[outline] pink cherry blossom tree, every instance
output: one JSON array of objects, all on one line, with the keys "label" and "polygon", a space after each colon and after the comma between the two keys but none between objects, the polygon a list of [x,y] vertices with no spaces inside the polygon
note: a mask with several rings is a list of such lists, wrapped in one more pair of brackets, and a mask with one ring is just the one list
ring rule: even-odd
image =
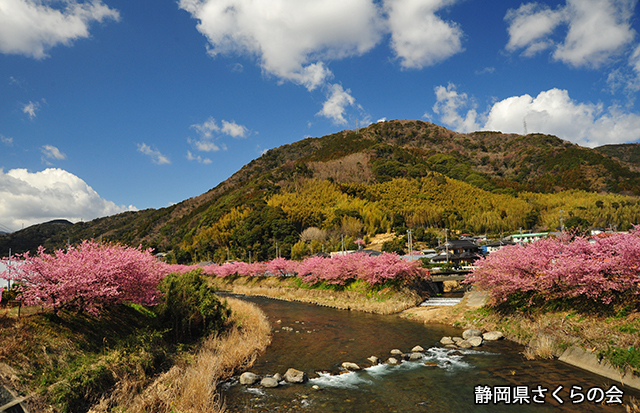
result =
[{"label": "pink cherry blossom tree", "polygon": [[112,243],[101,243],[93,241],[85,241],[79,245],[70,247],[66,250],[57,250],[52,254],[47,254],[42,246],[33,257],[28,252],[17,257],[21,262],[3,260],[14,279],[20,282],[21,297],[27,305],[41,305],[57,311],[61,309],[70,309],[98,315],[103,307],[129,302],[145,305],[155,305],[159,298],[158,283],[169,271],[169,266],[156,260],[149,249],[134,248]]},{"label": "pink cherry blossom tree", "polygon": [[466,281],[476,283],[479,287],[489,290],[494,304],[505,302],[512,294],[523,293],[545,300],[572,298],[581,296],[608,303],[621,294],[640,295],[640,232],[637,227],[628,233],[618,233],[592,238],[567,236],[540,240],[525,246],[515,245],[506,247],[476,262],[475,268]]}]

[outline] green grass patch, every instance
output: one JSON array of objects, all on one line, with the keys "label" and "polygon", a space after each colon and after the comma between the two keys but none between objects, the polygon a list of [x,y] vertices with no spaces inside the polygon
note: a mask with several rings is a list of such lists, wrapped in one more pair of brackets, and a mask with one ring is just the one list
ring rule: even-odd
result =
[{"label": "green grass patch", "polygon": [[312,289],[332,291],[350,291],[364,294],[367,298],[381,302],[385,301],[392,297],[402,286],[402,281],[396,280],[390,280],[384,283],[372,285],[363,280],[358,279],[349,281],[344,284],[333,284],[326,281],[322,281],[311,284],[305,282],[303,278],[296,277],[292,277],[292,282],[295,287],[305,289]]},{"label": "green grass patch", "polygon": [[640,332],[640,328],[638,328],[638,326],[634,324],[624,324],[626,325],[621,325],[616,327],[617,330],[623,333],[632,334],[637,334]]},{"label": "green grass patch", "polygon": [[170,358],[171,347],[163,340],[163,331],[159,329],[156,317],[146,308],[123,305],[104,311],[100,318],[64,311],[40,314],[12,321],[20,326],[20,334],[16,335],[13,328],[0,328],[0,342],[6,343],[7,347],[0,350],[0,359],[24,372],[21,376],[21,382],[30,391],[40,395],[59,412],[85,412],[115,385],[119,379],[128,375],[143,380],[172,365]]},{"label": "green grass patch", "polygon": [[604,358],[614,366],[622,370],[629,368],[633,371],[634,375],[640,375],[640,349],[636,349],[635,347],[630,347],[627,349],[611,346],[606,350],[597,353],[600,359]]}]

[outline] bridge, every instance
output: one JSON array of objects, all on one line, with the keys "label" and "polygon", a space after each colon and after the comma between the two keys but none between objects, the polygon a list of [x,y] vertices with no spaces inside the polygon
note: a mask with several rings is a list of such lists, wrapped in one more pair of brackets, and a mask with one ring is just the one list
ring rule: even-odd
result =
[{"label": "bridge", "polygon": [[433,292],[437,294],[444,292],[444,281],[455,281],[460,282],[465,280],[467,274],[471,272],[470,270],[461,270],[459,271],[447,271],[437,272],[431,275],[430,281],[432,285]]}]

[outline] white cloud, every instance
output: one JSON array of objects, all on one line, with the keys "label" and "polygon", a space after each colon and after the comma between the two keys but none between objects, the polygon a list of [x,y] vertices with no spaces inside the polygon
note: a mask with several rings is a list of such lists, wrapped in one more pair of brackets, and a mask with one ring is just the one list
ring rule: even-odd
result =
[{"label": "white cloud", "polygon": [[13,144],[13,138],[9,137],[5,137],[5,136],[0,134],[0,142],[8,146],[12,146]]},{"label": "white cloud", "polygon": [[154,163],[159,164],[157,165],[169,164],[171,163],[168,157],[164,156],[158,149],[153,149],[148,145],[144,143],[138,145],[138,151],[150,157]]},{"label": "white cloud", "polygon": [[[207,49],[210,56],[235,55],[255,57],[264,74],[275,77],[279,82],[288,81],[311,90],[331,90],[319,114],[339,124],[345,124],[344,112],[347,106],[355,106],[362,110],[350,93],[335,88],[330,82],[334,75],[328,66],[329,61],[364,55],[390,34],[391,47],[403,68],[418,69],[435,64],[463,51],[462,44],[463,32],[457,23],[444,20],[437,14],[460,0],[197,0],[179,0],[179,7],[189,13],[197,22],[196,28],[208,41]],[[367,113],[362,115],[369,120]],[[212,148],[210,144],[203,145]]]},{"label": "white cloud", "polygon": [[613,91],[619,86],[622,86],[627,93],[632,94],[640,90],[640,45],[638,45],[630,55],[629,60],[630,73],[621,69],[615,70],[609,74],[608,82]]},{"label": "white cloud", "polygon": [[0,223],[14,229],[56,219],[66,219],[73,222],[83,220],[87,221],[99,217],[106,216],[130,210],[138,210],[133,206],[119,206],[112,202],[103,199],[89,186],[81,179],[74,175],[61,169],[46,169],[40,172],[31,173],[24,169],[14,169],[4,173],[0,168]]},{"label": "white cloud", "polygon": [[210,138],[213,136],[213,132],[219,132],[220,128],[217,124],[214,118],[210,117],[208,120],[201,124],[197,124],[191,125],[191,128],[197,131],[199,135],[203,138]]},{"label": "white cloud", "polygon": [[[203,152],[216,152],[222,149],[214,142],[210,140],[205,139],[197,140],[191,139],[187,139],[188,143],[192,145],[196,150]],[[224,150],[227,148],[223,146]]]},{"label": "white cloud", "polygon": [[388,25],[391,32],[391,46],[404,68],[418,69],[438,63],[462,51],[462,39],[463,33],[458,24],[445,21],[436,15],[438,11],[456,2],[456,0],[384,0],[384,6],[388,16]]},{"label": "white cloud", "polygon": [[638,45],[635,49],[630,58],[630,65],[634,70],[636,73],[640,74],[640,45]]},{"label": "white cloud", "polygon": [[529,133],[535,132],[552,134],[583,146],[593,147],[606,144],[630,142],[640,139],[640,115],[623,111],[619,106],[612,106],[605,109],[601,104],[585,103],[580,103],[571,99],[567,91],[554,88],[540,93],[534,98],[529,95],[516,96],[508,98],[494,104],[489,113],[484,129],[489,130],[500,130],[504,132],[522,133],[525,121]]},{"label": "white cloud", "polygon": [[50,145],[44,145],[40,149],[43,155],[42,160],[44,164],[51,165],[48,159],[55,160],[62,160],[66,159],[66,155],[60,151],[57,147]]},{"label": "white cloud", "polygon": [[249,129],[232,121],[230,122],[225,120],[221,120],[222,126],[219,126],[214,118],[211,117],[201,124],[197,124],[191,125],[191,129],[194,129],[199,134],[199,139],[187,139],[188,143],[191,144],[194,149],[204,152],[214,152],[227,149],[223,143],[217,143],[213,141],[218,137],[214,134],[221,134],[233,137],[234,138],[246,138],[249,133]]},{"label": "white cloud", "polygon": [[508,9],[505,19],[509,24],[508,30],[509,40],[506,49],[511,52],[523,48],[525,49],[523,53],[526,56],[531,56],[554,45],[549,37],[555,29],[563,20],[563,12],[560,10],[551,10],[548,6],[535,3],[522,4],[518,9]]},{"label": "white cloud", "polygon": [[535,98],[527,94],[520,96],[514,96],[494,103],[487,114],[478,114],[473,107],[464,113],[469,104],[469,99],[466,94],[460,94],[455,90],[455,85],[449,84],[447,88],[440,86],[436,87],[437,102],[433,109],[434,113],[438,114],[442,123],[461,132],[468,132],[481,129],[501,131],[507,133],[523,133],[526,126],[527,133],[541,133],[554,135],[582,146],[592,147],[610,144],[638,141],[640,137],[640,115],[626,111],[614,105],[604,109],[603,104],[582,103],[572,100],[567,91],[556,88],[541,92]]},{"label": "white cloud", "polygon": [[247,137],[248,130],[245,126],[239,125],[234,122],[229,122],[222,119],[222,125],[221,132],[225,134],[234,138],[243,138]]},{"label": "white cloud", "polygon": [[344,90],[342,86],[338,84],[333,84],[328,87],[328,97],[323,106],[322,110],[316,114],[331,119],[334,123],[343,125],[347,123],[344,115],[348,106],[352,106],[355,104],[355,100],[351,95],[350,89]]},{"label": "white cloud", "polygon": [[384,28],[377,8],[371,0],[273,0],[269,1],[251,0],[181,0],[178,5],[198,20],[197,28],[209,41],[209,54],[213,56],[232,53],[257,57],[264,72],[280,79],[293,82],[312,90],[323,84],[333,76],[324,61],[361,55],[374,47],[381,39]]},{"label": "white cloud", "polygon": [[[510,9],[504,17],[508,24],[509,41],[506,48],[509,52],[524,48],[524,55],[529,56],[551,47],[554,59],[575,67],[591,67],[596,68],[608,62],[611,58],[620,54],[634,39],[636,32],[631,26],[636,0],[567,0],[566,4],[553,11],[548,6],[532,3],[523,4],[517,9]],[[566,37],[560,42],[554,41],[552,37],[553,32],[562,25],[567,27]]]},{"label": "white cloud", "polygon": [[194,156],[191,151],[187,151],[187,159],[190,161],[196,161],[203,164],[211,164],[212,162],[212,160],[208,158],[203,158],[200,156]]},{"label": "white cloud", "polygon": [[[464,93],[460,94],[456,91],[456,86],[450,83],[446,88],[442,86],[435,87],[436,101],[432,109],[435,114],[440,115],[440,120],[447,126],[459,132],[471,132],[481,128],[477,122],[478,115],[474,104],[470,103],[468,96]],[[471,107],[464,116],[460,114],[463,109],[470,106]]]},{"label": "white cloud", "polygon": [[[76,39],[89,37],[89,26],[93,21],[101,22],[107,19],[118,21],[120,17],[118,11],[111,9],[98,0],[80,3],[74,0],[63,0],[55,2],[35,0],[1,0],[0,5],[0,52],[6,54],[19,54],[39,59],[47,57],[47,50],[59,44],[69,45]],[[56,3],[62,6],[59,10],[51,6]]]},{"label": "white cloud", "polygon": [[32,121],[36,116],[36,112],[40,109],[40,103],[36,102],[31,102],[31,101],[27,104],[23,105],[23,110],[22,108],[23,113],[27,114]]},{"label": "white cloud", "polygon": [[484,69],[478,70],[475,71],[475,74],[478,75],[490,74],[495,72],[495,67],[485,67]]},{"label": "white cloud", "polygon": [[238,63],[237,63],[231,67],[231,71],[237,73],[241,73],[244,71],[244,67],[242,64]]}]

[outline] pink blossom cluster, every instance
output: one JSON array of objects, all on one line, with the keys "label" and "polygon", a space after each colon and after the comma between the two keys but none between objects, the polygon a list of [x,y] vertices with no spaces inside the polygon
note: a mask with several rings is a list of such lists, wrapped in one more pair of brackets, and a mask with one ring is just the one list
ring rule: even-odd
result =
[{"label": "pink blossom cluster", "polygon": [[617,233],[609,236],[592,238],[576,237],[572,239],[569,236],[539,240],[526,246],[514,245],[505,247],[476,262],[475,268],[466,282],[472,282],[490,291],[493,300],[497,303],[506,301],[510,295],[521,292],[532,293],[547,300],[582,296],[608,303],[619,293],[627,293],[640,294],[640,231],[637,227],[629,233]]},{"label": "pink blossom cluster", "polygon": [[203,272],[208,275],[219,277],[225,277],[237,275],[240,276],[264,275],[266,271],[266,263],[256,262],[250,264],[245,262],[228,262],[221,265],[210,265],[203,268]]},{"label": "pink blossom cluster", "polygon": [[66,250],[57,250],[51,255],[46,253],[44,248],[40,247],[36,255],[32,256],[27,253],[19,255],[11,260],[2,260],[9,267],[0,277],[5,278],[9,277],[21,283],[21,296],[26,305],[40,305],[57,310],[64,308],[87,312],[94,315],[99,315],[101,309],[106,306],[127,302],[148,305],[155,305],[159,297],[157,286],[160,280],[169,273],[169,267],[165,264],[157,261],[149,249],[133,248],[117,244],[84,241],[82,244],[70,247]]},{"label": "pink blossom cluster", "polygon": [[362,280],[372,285],[379,284],[396,279],[403,280],[415,277],[426,277],[428,273],[415,262],[409,263],[402,260],[395,254],[385,253],[379,256],[372,256],[360,253],[340,255],[329,258],[317,256],[306,259],[301,262],[287,260],[283,258],[278,258],[266,263],[257,263],[249,264],[242,262],[226,263],[220,266],[214,265],[203,268],[206,274],[221,277],[237,275],[242,276],[261,276],[265,275],[284,276],[297,276],[303,278],[306,283],[314,284],[322,281],[332,284],[343,285],[349,281]]},{"label": "pink blossom cluster", "polygon": [[387,253],[377,256],[371,256],[367,254],[355,253],[346,255],[340,255],[327,259],[317,257],[306,260],[300,265],[299,274],[305,281],[311,284],[324,281],[331,284],[343,285],[347,282],[358,279],[366,282],[371,285],[380,284],[392,280],[405,280],[416,277],[426,277],[426,271],[420,268],[416,262],[411,263],[404,261],[394,254]]}]

